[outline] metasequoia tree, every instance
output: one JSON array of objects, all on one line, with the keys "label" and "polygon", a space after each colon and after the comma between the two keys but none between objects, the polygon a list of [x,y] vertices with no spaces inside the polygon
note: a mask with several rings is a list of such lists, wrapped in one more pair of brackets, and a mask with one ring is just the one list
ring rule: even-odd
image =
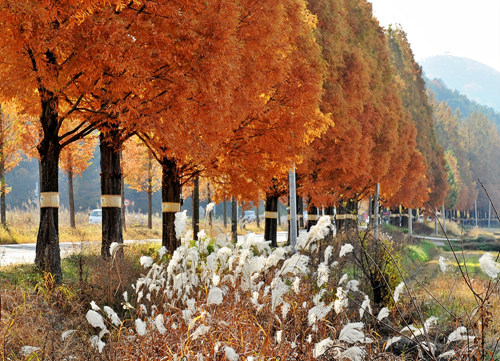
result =
[{"label": "metasequoia tree", "polygon": [[[116,107],[119,113],[122,103],[103,102],[102,98],[117,99],[111,94],[113,90],[123,92],[120,88],[109,88],[104,85],[117,74],[123,73],[129,63],[114,62],[125,57],[116,55],[127,51],[135,43],[115,7],[110,2],[65,0],[61,1],[46,0],[37,2],[15,1],[0,1],[0,20],[3,32],[0,41],[0,98],[16,98],[25,113],[38,118],[40,133],[37,149],[40,157],[41,199],[40,225],[38,233],[35,264],[39,267],[54,274],[57,280],[61,277],[58,229],[58,166],[61,150],[73,142],[91,133],[96,126],[107,118],[96,116],[104,108],[108,114]],[[71,127],[62,127],[70,121]]]},{"label": "metasequoia tree", "polygon": [[75,141],[64,148],[61,152],[59,165],[61,169],[67,175],[69,198],[68,198],[70,218],[70,225],[72,228],[76,228],[75,219],[75,211],[74,192],[73,181],[74,177],[79,175],[93,163],[91,161],[94,156],[94,151],[97,144],[97,137],[86,137],[86,138]]},{"label": "metasequoia tree", "polygon": [[[312,19],[307,15],[303,1],[290,0],[281,3],[270,1],[260,2],[244,1],[239,4],[231,24],[225,19],[226,25],[234,25],[234,45],[239,47],[232,53],[218,53],[221,49],[215,48],[193,66],[210,66],[217,69],[219,62],[225,65],[220,72],[201,71],[196,80],[200,86],[196,94],[200,99],[195,102],[188,98],[181,109],[167,109],[161,115],[160,125],[153,131],[145,134],[144,138],[156,155],[163,169],[164,234],[163,243],[172,252],[178,244],[174,232],[172,211],[179,199],[181,185],[197,174],[202,172],[215,181],[224,180],[226,194],[245,193],[251,179],[259,179],[254,186],[269,184],[269,177],[275,170],[290,166],[297,155],[293,150],[304,140],[305,134],[316,133],[321,115],[318,110],[316,100],[321,89],[321,65],[320,57],[312,58],[311,54],[320,55],[312,34]],[[227,41],[231,32],[226,29],[224,34],[215,33],[216,38],[212,42],[214,47],[219,39]],[[224,73],[232,65],[237,75]],[[308,122],[317,126],[310,130],[303,126]],[[221,76],[221,80],[215,83],[210,80],[214,76]],[[210,86],[202,86],[206,81],[211,81]],[[222,89],[215,88],[214,84],[223,85]],[[218,20],[215,13],[211,21]],[[249,176],[254,171],[259,172],[254,176]]]},{"label": "metasequoia tree", "polygon": [[434,208],[442,205],[447,193],[447,177],[445,169],[444,153],[436,138],[432,108],[429,102],[425,89],[425,83],[422,76],[422,70],[415,60],[411,49],[405,34],[399,27],[394,28],[390,27],[386,32],[390,51],[391,61],[396,77],[400,85],[399,90],[404,107],[409,113],[410,118],[417,130],[416,138],[417,142],[417,148],[423,156],[427,166],[426,177],[430,190],[428,202],[430,206]]},{"label": "metasequoia tree", "polygon": [[3,227],[7,227],[6,212],[6,195],[10,190],[5,181],[5,175],[15,167],[19,163],[22,158],[21,152],[24,130],[22,116],[17,113],[15,104],[0,104],[0,221]]},{"label": "metasequoia tree", "polygon": [[152,194],[161,189],[161,170],[159,165],[156,161],[148,148],[138,138],[134,137],[125,142],[122,157],[123,176],[125,183],[133,189],[140,192],[146,192],[148,196],[148,228],[152,229]]},{"label": "metasequoia tree", "polygon": [[445,151],[447,166],[448,182],[450,187],[450,183],[454,178],[454,184],[451,185],[452,193],[457,192],[455,201],[448,200],[445,204],[448,208],[453,208],[457,210],[465,210],[472,209],[477,198],[478,192],[476,185],[476,177],[471,173],[470,159],[465,147],[468,138],[462,138],[463,127],[464,123],[459,114],[455,114],[449,106],[444,102],[438,103],[433,94],[429,93],[429,97],[433,110],[436,134],[438,141]]},{"label": "metasequoia tree", "polygon": [[[302,153],[309,143],[331,125],[331,119],[320,112],[318,105],[322,90],[322,75],[325,70],[321,57],[320,49],[314,37],[316,18],[307,10],[304,1],[284,1],[280,6],[273,4],[281,13],[273,14],[260,14],[264,9],[252,9],[255,17],[264,22],[269,21],[279,24],[275,19],[286,19],[278,38],[273,33],[249,33],[244,27],[240,33],[246,45],[242,52],[243,59],[254,57],[255,62],[245,63],[243,71],[244,83],[237,89],[236,104],[244,111],[239,112],[239,118],[220,154],[218,163],[211,173],[215,180],[222,179],[222,191],[235,195],[239,201],[256,201],[266,194],[266,239],[276,232],[268,232],[269,228],[276,229],[278,197],[286,192],[287,173],[294,164],[302,162]],[[268,54],[264,52],[255,54],[252,49],[256,47],[278,47],[282,52]],[[259,64],[266,64],[268,71],[262,72]],[[275,21],[268,19],[269,15],[274,16]],[[225,175],[218,179],[217,175]]]},{"label": "metasequoia tree", "polygon": [[[316,206],[338,206],[338,213],[347,213],[355,210],[358,201],[372,191],[376,183],[385,182],[392,178],[392,186],[398,187],[402,174],[390,175],[391,165],[399,151],[400,119],[404,117],[400,99],[394,88],[393,74],[390,65],[388,50],[383,31],[373,17],[370,5],[365,1],[352,0],[340,2],[310,1],[310,10],[318,16],[319,30],[318,38],[323,47],[323,56],[328,65],[328,69],[321,106],[322,112],[331,114],[336,125],[313,143],[305,162],[299,170],[305,174],[302,180],[302,190],[314,213]],[[404,171],[406,164],[402,166]]]}]

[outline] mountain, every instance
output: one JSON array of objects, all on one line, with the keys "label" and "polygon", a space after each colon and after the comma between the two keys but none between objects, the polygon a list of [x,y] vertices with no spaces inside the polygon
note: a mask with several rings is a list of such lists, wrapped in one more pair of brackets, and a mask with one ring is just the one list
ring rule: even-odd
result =
[{"label": "mountain", "polygon": [[455,111],[459,110],[463,118],[467,118],[471,114],[475,112],[484,114],[492,121],[496,124],[498,129],[500,129],[500,112],[496,112],[493,108],[483,105],[471,100],[466,96],[460,93],[459,91],[450,89],[441,79],[436,79],[430,80],[426,78],[427,87],[432,91],[436,99],[440,102],[445,101],[452,110]]},{"label": "mountain", "polygon": [[439,78],[449,87],[458,91],[479,104],[485,105],[494,109],[495,111],[500,112],[500,72],[479,62],[470,59],[448,55],[431,56],[423,60],[421,64],[426,77],[430,79]]}]

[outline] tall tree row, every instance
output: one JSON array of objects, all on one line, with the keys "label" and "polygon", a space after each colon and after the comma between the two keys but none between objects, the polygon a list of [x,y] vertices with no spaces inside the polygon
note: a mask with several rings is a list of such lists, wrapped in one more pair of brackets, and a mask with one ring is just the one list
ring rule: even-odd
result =
[{"label": "tall tree row", "polygon": [[417,148],[424,157],[427,168],[426,174],[427,186],[430,190],[428,202],[431,207],[439,207],[443,204],[447,194],[447,178],[445,167],[444,153],[442,148],[436,138],[432,108],[430,104],[427,96],[421,68],[415,60],[410,45],[404,32],[400,27],[389,27],[386,32],[391,56],[391,62],[400,86],[399,89],[404,108],[408,111],[409,118],[416,128],[416,140]]},{"label": "tall tree row", "polygon": [[[121,159],[125,141],[136,134],[149,149],[148,160],[137,162],[146,165],[142,178],[150,179],[147,191],[153,190],[153,158],[161,171],[162,211],[162,243],[172,253],[179,244],[174,227],[175,214],[180,210],[182,188],[201,175],[208,178],[214,186],[214,199],[233,196],[236,200],[253,201],[267,197],[266,227],[276,228],[277,198],[286,193],[286,173],[295,165],[298,171],[299,187],[311,205],[336,206],[354,205],[373,191],[376,184],[381,183],[388,203],[419,207],[429,196],[432,205],[442,204],[446,195],[446,178],[443,153],[435,138],[431,108],[426,99],[420,72],[403,31],[390,29],[385,33],[373,17],[371,6],[366,0],[284,0],[240,1],[220,0],[168,2],[144,1],[140,2],[104,1],[45,0],[41,2],[0,0],[0,23],[4,31],[0,44],[0,100],[15,99],[31,121],[24,121],[37,150],[41,165],[41,201],[40,224],[37,240],[36,265],[61,277],[58,231],[58,166],[73,172],[75,149],[86,144],[81,140],[98,130],[101,155],[101,183],[103,218],[101,254],[108,258],[110,242],[122,242],[121,214],[123,177]],[[469,156],[479,146],[471,142]]]}]

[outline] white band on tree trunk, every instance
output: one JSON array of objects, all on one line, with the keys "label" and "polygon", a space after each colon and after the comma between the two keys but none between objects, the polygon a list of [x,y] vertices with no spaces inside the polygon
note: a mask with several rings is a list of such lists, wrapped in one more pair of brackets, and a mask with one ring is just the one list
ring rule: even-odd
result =
[{"label": "white band on tree trunk", "polygon": [[348,219],[357,220],[357,216],[353,214],[337,214],[336,217],[337,220],[344,220]]},{"label": "white band on tree trunk", "polygon": [[308,220],[313,220],[311,221],[319,220],[319,217],[321,216],[317,215],[311,214],[309,215],[308,216]]},{"label": "white band on tree trunk", "polygon": [[267,211],[264,213],[264,217],[266,218],[273,219],[277,219],[278,217],[278,212],[273,212]]},{"label": "white band on tree trunk", "polygon": [[180,212],[181,208],[181,204],[177,202],[162,202],[162,213],[173,213]]},{"label": "white band on tree trunk", "polygon": [[59,196],[58,192],[41,192],[40,195],[40,207],[43,208],[58,208],[59,206]]},{"label": "white band on tree trunk", "polygon": [[120,195],[101,195],[101,207],[104,208],[111,208],[109,207],[117,208],[121,208],[122,204],[122,199]]}]

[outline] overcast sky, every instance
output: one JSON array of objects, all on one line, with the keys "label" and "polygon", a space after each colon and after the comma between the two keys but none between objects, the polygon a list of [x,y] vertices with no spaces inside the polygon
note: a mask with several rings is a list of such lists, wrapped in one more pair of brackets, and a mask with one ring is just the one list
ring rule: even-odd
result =
[{"label": "overcast sky", "polygon": [[500,71],[500,0],[370,0],[373,5],[373,13],[383,27],[399,23],[407,34],[417,61],[424,59],[429,56],[447,54],[469,58],[483,63]]}]

